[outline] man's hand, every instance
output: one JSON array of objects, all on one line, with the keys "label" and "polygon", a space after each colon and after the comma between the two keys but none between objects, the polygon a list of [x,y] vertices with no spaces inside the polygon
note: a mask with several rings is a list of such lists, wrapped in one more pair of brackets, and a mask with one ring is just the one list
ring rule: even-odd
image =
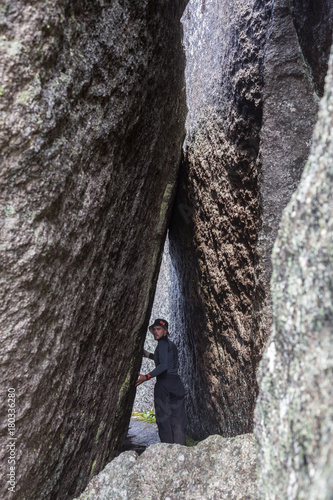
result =
[{"label": "man's hand", "polygon": [[139,377],[135,385],[138,386],[142,384],[142,383],[146,381],[146,376],[142,374],[138,373]]},{"label": "man's hand", "polygon": [[148,351],[144,349],[143,350],[143,357],[148,358],[149,358],[150,353]]}]

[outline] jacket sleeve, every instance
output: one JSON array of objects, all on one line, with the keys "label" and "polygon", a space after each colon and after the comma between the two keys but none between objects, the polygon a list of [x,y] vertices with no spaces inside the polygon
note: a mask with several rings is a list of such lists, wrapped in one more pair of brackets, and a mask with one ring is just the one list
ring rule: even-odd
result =
[{"label": "jacket sleeve", "polygon": [[166,371],[168,367],[168,342],[160,341],[159,344],[158,349],[159,359],[159,363],[154,370],[152,370],[149,374],[152,378],[157,376]]}]

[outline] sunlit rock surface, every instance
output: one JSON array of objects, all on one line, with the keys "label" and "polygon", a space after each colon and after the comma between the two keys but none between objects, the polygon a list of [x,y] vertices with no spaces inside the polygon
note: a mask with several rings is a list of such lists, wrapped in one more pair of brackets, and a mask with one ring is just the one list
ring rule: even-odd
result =
[{"label": "sunlit rock surface", "polygon": [[272,297],[273,301],[273,332],[260,369],[261,389],[256,412],[256,433],[259,443],[259,466],[258,470],[260,497],[268,500],[277,498],[323,500],[332,498],[332,456],[333,403],[332,390],[333,362],[333,183],[333,60],[332,56],[324,97],[321,102],[318,121],[315,130],[312,150],[299,186],[283,214],[281,225],[273,253]]},{"label": "sunlit rock surface", "polygon": [[124,452],[105,467],[103,471],[93,479],[78,500],[127,500],[140,499],[151,500],[155,499],[186,500],[244,499],[257,500],[256,479],[256,451],[253,436],[249,434],[228,439],[216,435],[208,438],[194,447],[186,447],[178,445],[159,444],[149,447],[139,458],[134,451]]},{"label": "sunlit rock surface", "polygon": [[7,464],[6,392],[9,387],[16,390],[16,492],[12,495],[7,489],[6,466],[1,471],[0,497],[32,500],[73,498],[106,463],[119,447],[128,423],[134,395],[134,384],[141,360],[141,350],[150,312],[159,261],[184,138],[185,102],[181,15],[186,1],[166,1],[152,2],[147,0],[27,2],[12,0],[1,3],[1,62],[3,69],[0,91],[1,125],[1,173],[0,206],[1,210],[0,357],[1,393],[1,464]]}]

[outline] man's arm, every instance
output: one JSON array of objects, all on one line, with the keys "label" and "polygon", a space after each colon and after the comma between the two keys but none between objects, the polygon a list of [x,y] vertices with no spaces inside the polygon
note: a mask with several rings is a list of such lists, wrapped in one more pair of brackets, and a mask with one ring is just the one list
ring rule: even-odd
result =
[{"label": "man's arm", "polygon": [[[152,377],[148,374],[146,375],[138,373],[138,378],[135,385],[138,386],[142,384],[144,382],[150,379]],[[144,349],[143,350],[143,357],[154,360],[154,354],[152,353],[150,353]]]},{"label": "man's arm", "polygon": [[[159,375],[168,369],[168,348],[169,350],[168,342],[162,341],[160,341],[158,346],[159,358],[159,363],[155,368],[155,369],[146,375],[140,374],[139,372],[138,377],[138,379],[136,383],[136,386],[140,385],[147,380],[148,380]],[[152,353],[147,353],[150,354]]]},{"label": "man's arm", "polygon": [[169,346],[167,341],[161,340],[160,339],[158,346],[158,355],[159,363],[148,375],[149,378],[155,377],[166,371],[168,368],[168,352]]},{"label": "man's arm", "polygon": [[154,354],[152,353],[150,353],[144,349],[143,350],[143,357],[148,358],[154,360]]},{"label": "man's arm", "polygon": [[140,385],[147,380],[148,380],[152,377],[149,374],[145,375],[138,373],[138,378],[136,383],[135,386],[139,386]]}]

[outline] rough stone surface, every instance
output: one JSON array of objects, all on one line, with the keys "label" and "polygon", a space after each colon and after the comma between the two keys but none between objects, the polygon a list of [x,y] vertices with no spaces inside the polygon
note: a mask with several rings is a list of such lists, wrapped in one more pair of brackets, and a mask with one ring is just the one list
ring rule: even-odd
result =
[{"label": "rough stone surface", "polygon": [[134,451],[125,452],[109,463],[101,473],[93,479],[78,500],[130,500],[134,499],[147,500],[207,500],[226,499],[253,500],[257,499],[256,483],[256,451],[253,436],[249,434],[230,439],[215,435],[208,438],[194,447],[185,447],[180,445],[160,444],[150,446],[139,458]]},{"label": "rough stone surface", "polygon": [[184,148],[184,156],[170,229],[170,253],[177,281],[172,306],[172,322],[180,325],[181,363],[188,390],[187,408],[191,435],[201,438],[215,432],[228,436],[248,432],[252,426],[252,415],[256,392],[255,374],[257,342],[254,336],[253,309],[256,296],[254,271],[259,213],[257,156],[261,123],[264,49],[271,15],[271,7],[255,1],[207,0],[190,2],[183,16],[185,47],[187,60],[186,73],[188,113],[187,122],[187,136]]},{"label": "rough stone surface", "polygon": [[[261,172],[259,184],[260,203],[261,207],[259,225],[257,279],[263,291],[257,309],[257,317],[259,338],[267,339],[271,324],[270,280],[272,271],[271,256],[273,246],[277,233],[282,213],[298,184],[310,151],[311,140],[316,117],[319,99],[316,91],[317,87],[311,69],[305,60],[294,23],[298,21],[301,14],[299,10],[292,12],[290,0],[277,0],[274,2],[273,17],[264,62],[264,93],[263,116],[260,138],[260,152]],[[324,65],[327,72],[327,57]],[[311,25],[310,15],[307,23]],[[304,11],[300,20],[305,18]]]},{"label": "rough stone surface", "polygon": [[[324,1],[320,3],[319,12],[314,16],[309,1],[303,13],[300,2],[288,0],[262,1],[194,1],[189,3],[183,17],[185,46],[187,59],[186,76],[188,112],[184,155],[170,229],[171,276],[173,281],[170,318],[171,323],[180,325],[178,343],[180,347],[182,372],[188,390],[187,403],[190,433],[200,438],[216,432],[228,436],[251,431],[253,424],[253,412],[258,389],[256,372],[270,328],[271,316],[269,283],[271,274],[271,253],[281,215],[299,181],[309,153],[319,98],[317,93],[327,62],[326,43],[331,35],[331,17],[326,18],[324,31],[319,34],[318,23],[330,9]],[[304,30],[310,28],[314,41],[305,58],[302,49],[305,39]],[[307,59],[315,63],[317,52],[323,53],[314,71]]]},{"label": "rough stone surface", "polygon": [[[30,2],[11,0],[1,4],[1,59],[2,75],[0,91],[1,125],[1,187],[0,192],[1,226],[0,262],[1,398],[5,401],[8,387],[16,390],[16,490],[14,495],[7,491],[6,470],[2,469],[0,497],[24,500],[73,498],[116,452],[128,425],[136,377],[141,361],[141,350],[147,326],[177,173],[185,122],[184,59],[180,18],[186,2],[171,0],[71,1],[67,0]],[[6,404],[1,404],[1,463],[7,463]]]},{"label": "rough stone surface", "polygon": [[260,498],[268,500],[277,498],[323,500],[332,498],[332,452],[333,406],[332,387],[333,365],[333,219],[332,215],[333,197],[333,58],[332,54],[324,98],[321,103],[310,156],[298,188],[284,212],[273,254],[272,296],[273,304],[273,332],[261,365],[261,389],[256,412],[256,432],[259,443],[259,465],[258,469]]},{"label": "rough stone surface", "polygon": [[308,66],[308,70],[311,72],[317,93],[322,97],[324,88],[324,83],[327,72],[327,64],[332,43],[333,23],[333,2],[330,0],[299,0],[290,0],[293,22],[296,29],[303,56]]}]

